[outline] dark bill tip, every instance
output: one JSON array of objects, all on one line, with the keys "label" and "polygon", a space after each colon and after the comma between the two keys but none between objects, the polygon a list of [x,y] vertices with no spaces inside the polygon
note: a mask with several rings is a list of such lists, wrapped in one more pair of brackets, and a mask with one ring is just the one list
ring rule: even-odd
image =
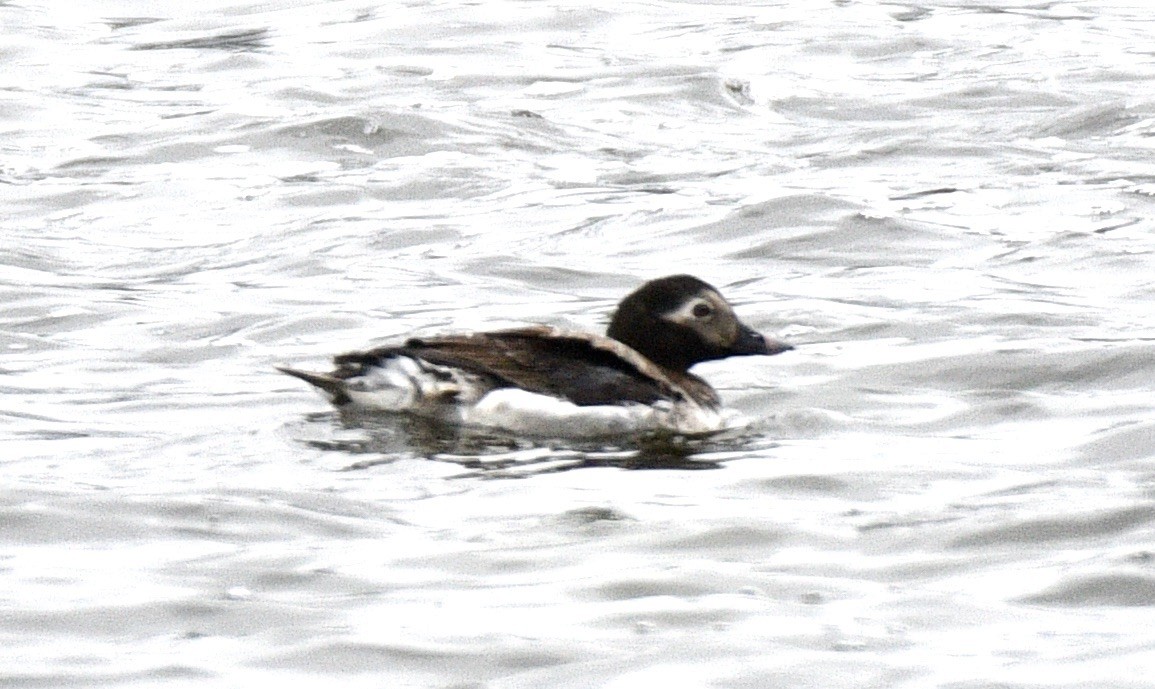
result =
[{"label": "dark bill tip", "polygon": [[733,348],[736,354],[765,355],[773,355],[794,349],[793,345],[772,338],[768,338],[748,327],[742,325],[738,339]]},{"label": "dark bill tip", "polygon": [[774,355],[788,351],[795,350],[794,346],[783,341],[769,338],[763,338],[765,342],[765,355]]}]

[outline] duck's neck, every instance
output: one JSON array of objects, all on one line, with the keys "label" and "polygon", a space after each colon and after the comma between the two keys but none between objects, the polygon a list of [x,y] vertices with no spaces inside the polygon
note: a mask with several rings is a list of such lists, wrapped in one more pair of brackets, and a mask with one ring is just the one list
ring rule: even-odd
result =
[{"label": "duck's neck", "polygon": [[622,313],[623,309],[618,310],[607,331],[607,336],[630,347],[653,363],[673,373],[686,374],[688,370],[696,361],[686,355],[693,349],[683,340],[684,336],[669,324],[658,324],[647,314],[640,311],[633,316]]}]

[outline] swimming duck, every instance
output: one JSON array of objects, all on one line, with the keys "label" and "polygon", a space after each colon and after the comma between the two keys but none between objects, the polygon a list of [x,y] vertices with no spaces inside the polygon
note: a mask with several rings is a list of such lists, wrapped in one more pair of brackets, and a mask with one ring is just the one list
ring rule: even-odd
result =
[{"label": "swimming duck", "polygon": [[540,325],[479,333],[411,338],[403,343],[335,356],[335,371],[325,374],[278,366],[281,372],[302,379],[324,392],[335,406],[409,413],[460,425],[491,427],[533,436],[597,437],[651,431],[696,434],[711,433],[727,426],[717,392],[704,380],[688,371],[697,363],[734,356],[772,355],[793,349],[792,345],[764,337],[740,321],[722,295],[706,282],[689,275],[673,275],[648,282],[620,301],[605,336]]}]

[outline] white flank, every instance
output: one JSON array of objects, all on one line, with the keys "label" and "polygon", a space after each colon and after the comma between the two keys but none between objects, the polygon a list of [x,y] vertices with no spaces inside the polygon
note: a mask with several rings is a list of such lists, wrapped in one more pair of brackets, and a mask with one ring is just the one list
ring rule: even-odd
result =
[{"label": "white flank", "polygon": [[521,435],[578,438],[605,437],[651,431],[667,431],[686,434],[698,434],[716,431],[726,427],[725,420],[719,412],[702,408],[695,404],[660,402],[653,405],[640,404],[580,406],[566,400],[512,388],[491,391],[475,404],[462,410],[462,422],[469,425],[501,428]]},{"label": "white flank", "polygon": [[728,427],[731,420],[720,412],[689,402],[675,403],[664,401],[649,405],[637,404],[580,406],[566,400],[515,388],[490,389],[482,378],[455,368],[435,365],[408,357],[394,357],[361,376],[347,380],[347,391],[354,405],[369,410],[411,413],[469,426],[497,428],[525,436],[583,438],[608,437],[654,431],[665,431],[690,435],[714,432]]}]

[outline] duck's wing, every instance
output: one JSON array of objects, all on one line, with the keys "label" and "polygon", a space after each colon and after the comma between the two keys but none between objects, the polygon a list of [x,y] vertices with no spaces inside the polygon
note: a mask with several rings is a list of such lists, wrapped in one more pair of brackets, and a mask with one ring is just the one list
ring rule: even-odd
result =
[{"label": "duck's wing", "polygon": [[708,406],[717,406],[716,394],[703,380],[689,374],[677,374],[658,367],[629,347],[606,337],[543,326],[530,327],[464,335],[411,339],[400,346],[390,346],[341,355],[335,358],[338,369],[332,375],[338,378],[352,377],[386,359],[402,356],[418,359],[440,366],[453,367],[495,379],[500,387],[515,387],[568,400],[580,406],[634,403],[649,404],[662,400],[690,399]]}]

